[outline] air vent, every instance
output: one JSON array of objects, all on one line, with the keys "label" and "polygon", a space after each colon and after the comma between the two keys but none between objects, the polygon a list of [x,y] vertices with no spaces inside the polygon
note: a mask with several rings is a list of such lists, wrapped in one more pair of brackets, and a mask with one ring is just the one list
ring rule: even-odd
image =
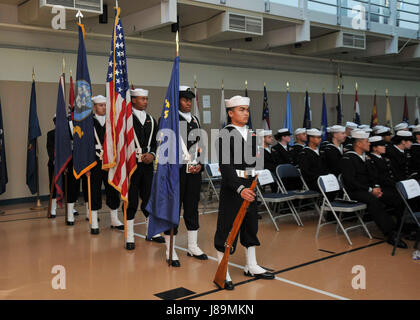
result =
[{"label": "air vent", "polygon": [[51,7],[53,6],[60,5],[66,8],[76,10],[81,10],[86,12],[90,12],[102,14],[102,6],[103,0],[40,0],[40,7],[47,6]]},{"label": "air vent", "polygon": [[364,35],[355,34],[349,33],[345,33],[344,31],[343,36],[343,45],[344,47],[360,49],[366,49],[366,39]]},{"label": "air vent", "polygon": [[229,13],[229,27],[230,31],[234,31],[247,33],[251,33],[257,35],[262,35],[263,33],[263,18],[261,17],[255,17],[235,14]]}]

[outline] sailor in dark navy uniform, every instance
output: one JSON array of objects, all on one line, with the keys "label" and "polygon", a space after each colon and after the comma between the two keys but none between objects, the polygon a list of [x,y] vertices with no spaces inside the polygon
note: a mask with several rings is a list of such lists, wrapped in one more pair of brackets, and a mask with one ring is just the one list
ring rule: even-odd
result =
[{"label": "sailor in dark navy uniform", "polygon": [[[156,121],[151,115],[147,113],[149,90],[139,89],[130,90],[133,115],[134,141],[136,152],[137,167],[131,177],[130,186],[128,192],[127,223],[127,232],[126,249],[131,250],[135,249],[134,234],[134,220],[139,204],[139,198],[141,198],[141,203],[140,207],[146,219],[146,235],[147,233],[149,212],[146,209],[150,197],[153,178],[153,162],[156,156],[157,142],[156,137],[158,130],[158,125]],[[158,234],[152,237],[151,240],[160,243],[164,242],[163,237]]]},{"label": "sailor in dark navy uniform", "polygon": [[388,147],[386,153],[386,157],[391,161],[391,167],[395,177],[396,181],[400,181],[408,179],[410,175],[409,164],[410,160],[410,156],[408,151],[411,147],[413,138],[412,133],[407,130],[399,130],[393,138],[393,143]]},{"label": "sailor in dark navy uniform", "polygon": [[[249,111],[250,99],[246,97],[236,96],[224,101],[232,123],[221,130],[217,146],[219,161],[219,165],[222,177],[217,225],[214,241],[219,263],[223,256],[226,241],[232,228],[233,222],[244,200],[251,202],[240,229],[240,243],[245,247],[246,263],[244,270],[246,276],[265,279],[274,279],[274,275],[257,264],[255,248],[261,244],[257,236],[258,226],[257,206],[255,200],[256,195],[250,188],[255,176],[258,162],[257,157],[257,138],[250,131],[246,125],[249,118]],[[226,278],[225,289],[230,290],[234,288],[228,271]],[[231,249],[235,252],[237,238]]]},{"label": "sailor in dark navy uniform", "polygon": [[298,165],[301,171],[303,177],[309,189],[315,191],[319,190],[317,182],[319,176],[324,175],[328,173],[323,158],[323,156],[320,151],[319,148],[321,141],[321,132],[317,129],[307,129],[308,142],[308,146],[303,149],[300,154],[298,161]]},{"label": "sailor in dark navy uniform", "polygon": [[391,138],[392,134],[391,133],[391,129],[387,127],[382,126],[382,127],[377,130],[375,134],[375,135],[380,136],[382,137],[385,144],[385,147],[388,148],[391,144]]},{"label": "sailor in dark navy uniform", "polygon": [[[49,186],[49,190],[51,190],[52,180],[53,182],[54,176],[54,170],[55,148],[55,133],[56,115],[54,115],[53,119],[54,125],[54,129],[50,130],[47,134],[47,146],[46,144],[49,161],[48,159]],[[57,206],[56,199],[56,192],[55,188],[54,188],[51,205],[51,218],[55,218],[56,216],[56,210]]]},{"label": "sailor in dark navy uniform", "polygon": [[330,140],[331,142],[326,145],[323,151],[326,169],[337,177],[341,172],[340,162],[343,155],[343,144],[346,138],[345,127],[338,125],[333,125],[329,130],[331,139]]},{"label": "sailor in dark navy uniform", "polygon": [[[376,180],[375,175],[370,175],[367,164],[369,160],[366,155],[369,150],[370,143],[368,142],[369,134],[361,130],[354,130],[351,134],[353,141],[353,150],[346,153],[343,157],[341,162],[342,168],[342,173],[344,185],[351,199],[365,203],[370,214],[378,227],[386,237],[389,244],[393,245],[396,241],[396,233],[397,225],[387,210],[387,206],[383,191],[378,180]],[[401,239],[397,245],[402,248],[407,248],[407,246]]]},{"label": "sailor in dark navy uniform", "polygon": [[[183,164],[180,168],[180,215],[183,207],[183,219],[186,225],[188,242],[187,255],[200,260],[208,260],[207,255],[199,248],[198,243],[199,217],[198,207],[200,199],[200,195],[202,179],[201,174],[204,169],[203,165],[200,161],[200,137],[195,134],[201,128],[199,119],[191,114],[192,100],[196,96],[189,86],[180,86],[179,91],[179,118],[180,140]],[[170,246],[170,230],[166,230],[164,235],[166,243],[166,259],[169,260]],[[179,267],[180,265],[179,259],[176,253],[174,244],[172,255],[172,266]],[[178,232],[177,226],[174,230],[173,244],[174,243]],[[195,139],[190,138],[195,135]]]},{"label": "sailor in dark navy uniform", "polygon": [[300,153],[306,145],[307,141],[307,137],[306,130],[305,128],[297,128],[294,133],[295,137],[295,141],[293,146],[291,147],[291,151],[290,151],[292,159],[292,164],[296,166],[298,163],[298,157]]},{"label": "sailor in dark navy uniform", "polygon": [[[264,156],[264,169],[266,169],[270,171],[273,175],[277,175],[276,174],[277,161],[274,154],[273,153],[272,146],[274,143],[274,138],[272,134],[272,130],[263,130],[259,135],[263,138],[263,142],[264,146],[261,148],[260,146],[261,151],[259,152],[263,152]],[[278,187],[276,183],[274,183],[270,185],[272,192],[275,193],[278,191]]]},{"label": "sailor in dark navy uniform", "polygon": [[410,174],[414,174],[416,179],[419,180],[420,178],[420,125],[416,125],[412,130],[413,136],[413,144],[410,149],[409,151],[410,157],[410,165],[409,163]]},{"label": "sailor in dark navy uniform", "polygon": [[409,125],[405,122],[401,122],[403,123],[400,123],[395,126],[394,127],[394,133],[396,136],[398,132],[401,131],[409,131]]},{"label": "sailor in dark navy uniform", "polygon": [[278,130],[277,134],[273,136],[279,142],[271,148],[275,151],[275,155],[277,159],[278,164],[292,164],[292,159],[291,148],[289,144],[291,140],[291,134],[287,128],[283,128]]},{"label": "sailor in dark navy uniform", "polygon": [[106,108],[106,98],[100,95],[92,98],[92,102],[94,103],[94,110],[95,114],[93,118],[95,143],[96,157],[97,165],[91,169],[91,211],[92,215],[91,234],[99,234],[98,217],[98,212],[102,207],[102,185],[105,185],[106,203],[110,209],[111,219],[111,228],[116,228],[120,230],[124,230],[124,225],[118,218],[118,210],[120,203],[120,195],[118,191],[108,183],[108,171],[102,169],[103,146],[104,142],[105,134]]}]

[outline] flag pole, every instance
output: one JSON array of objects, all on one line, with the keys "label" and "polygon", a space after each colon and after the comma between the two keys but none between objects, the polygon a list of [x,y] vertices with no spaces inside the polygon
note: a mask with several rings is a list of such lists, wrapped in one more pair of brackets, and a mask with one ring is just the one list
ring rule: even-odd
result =
[{"label": "flag pole", "polygon": [[90,171],[86,172],[86,173],[88,185],[88,198],[89,216],[89,224],[92,225],[92,220],[91,203],[91,172]]},{"label": "flag pole", "polygon": [[[173,248],[174,244],[173,242],[174,232],[174,228],[172,227],[170,231],[170,248],[168,264],[169,268],[172,264],[173,254]],[[179,57],[179,31],[177,31],[176,34],[176,57]]]},{"label": "flag pole", "polygon": [[[64,198],[65,214],[65,224],[67,224],[68,218],[68,205],[67,207],[68,199],[68,164],[66,168],[64,171],[64,184],[65,194]],[[66,96],[65,93],[65,59],[63,56],[62,65],[63,84],[64,86],[64,96]],[[66,116],[67,114],[67,108],[65,108],[66,112]]]},{"label": "flag pole", "polygon": [[[38,154],[39,156],[38,142],[36,138],[35,141],[36,148],[35,152],[36,166],[36,171],[37,177],[36,175],[37,191],[37,197],[36,206],[30,209],[33,211],[40,211],[44,209],[45,209],[41,204],[40,198],[39,181],[39,167]],[[32,80],[34,83],[35,79],[35,75],[34,68],[33,66],[32,75]]]}]

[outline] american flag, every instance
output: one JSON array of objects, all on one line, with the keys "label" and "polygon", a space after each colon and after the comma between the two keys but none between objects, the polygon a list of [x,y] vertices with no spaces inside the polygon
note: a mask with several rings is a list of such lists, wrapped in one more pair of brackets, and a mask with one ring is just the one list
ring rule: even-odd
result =
[{"label": "american flag", "polygon": [[121,193],[121,197],[124,201],[128,202],[128,194],[129,180],[132,174],[136,170],[137,164],[135,150],[132,108],[129,84],[127,72],[126,53],[123,28],[121,23],[120,14],[120,8],[116,8],[116,17],[115,26],[112,39],[110,56],[108,65],[107,84],[106,88],[107,96],[106,128],[102,169],[109,169],[108,182]]}]

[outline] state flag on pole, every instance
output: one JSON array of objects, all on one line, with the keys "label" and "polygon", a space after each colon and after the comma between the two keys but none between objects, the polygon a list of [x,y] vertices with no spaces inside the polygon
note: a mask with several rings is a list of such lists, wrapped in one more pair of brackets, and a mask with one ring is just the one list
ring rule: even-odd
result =
[{"label": "state flag on pole", "polygon": [[6,190],[6,185],[8,182],[8,178],[6,160],[5,140],[3,122],[2,111],[1,102],[1,98],[0,101],[0,194],[3,194]]},{"label": "state flag on pole", "polygon": [[357,88],[355,94],[354,111],[354,123],[358,124],[359,125],[361,124],[360,115],[360,109],[358,97],[358,91]]},{"label": "state flag on pole", "polygon": [[130,179],[137,167],[134,139],[133,117],[131,101],[130,88],[128,79],[126,53],[124,33],[120,17],[120,8],[116,8],[115,15],[116,15],[111,45],[111,50],[108,64],[108,68],[106,90],[107,96],[106,109],[106,123],[104,149],[102,168],[108,170],[108,183],[120,192],[122,200],[128,203],[128,192]]},{"label": "state flag on pole", "polygon": [[70,78],[70,85],[69,102],[69,107],[71,114],[71,119],[73,122],[74,118],[74,107],[75,97],[74,90],[73,79],[71,75]]},{"label": "state flag on pole", "polygon": [[341,96],[340,91],[338,91],[337,96],[337,104],[336,108],[337,112],[337,124],[340,125],[342,124],[342,109]]},{"label": "state flag on pole", "polygon": [[79,34],[79,43],[77,64],[76,95],[76,104],[74,112],[73,131],[73,170],[74,176],[78,179],[96,165],[94,132],[93,117],[93,104],[91,99],[92,95],[90,78],[88,69],[86,51],[84,41],[85,30],[83,24],[78,24]]},{"label": "state flag on pole", "polygon": [[64,82],[64,75],[61,75],[59,81],[56,112],[55,146],[54,169],[54,179],[56,194],[56,200],[58,205],[62,208],[63,206],[63,202],[64,192],[63,173],[72,157],[71,140],[69,126],[66,109]]},{"label": "state flag on pole", "polygon": [[372,111],[371,120],[370,126],[373,128],[373,127],[378,125],[379,124],[378,119],[377,107],[376,98],[376,91],[374,97],[374,102]]},{"label": "state flag on pole", "polygon": [[387,92],[386,95],[386,126],[392,129],[393,127],[392,115],[391,110],[390,102],[389,97]]},{"label": "state flag on pole", "polygon": [[420,123],[420,113],[418,100],[418,96],[416,96],[415,114],[415,119],[414,124],[417,125]]},{"label": "state flag on pole", "polygon": [[402,121],[408,123],[409,123],[408,105],[407,99],[407,95],[405,95],[404,104],[404,108]]},{"label": "state flag on pole", "polygon": [[41,134],[37,113],[36,96],[35,81],[33,80],[32,84],[30,105],[29,120],[28,131],[27,154],[26,180],[26,184],[27,184],[32,195],[38,192],[38,185],[37,181],[38,176],[37,167],[37,139]]},{"label": "state flag on pole", "polygon": [[311,115],[310,102],[310,98],[308,92],[309,91],[306,91],[305,96],[305,107],[303,124],[303,128],[310,129],[311,127]]},{"label": "state flag on pole", "polygon": [[264,83],[264,93],[263,112],[262,116],[263,124],[263,129],[266,130],[270,130],[270,121],[269,114],[268,101],[268,97],[266,87]]},{"label": "state flag on pole", "polygon": [[227,124],[227,115],[225,105],[224,90],[224,86],[222,81],[221,99],[220,112],[220,128],[223,129]]},{"label": "state flag on pole", "polygon": [[[154,175],[153,180],[150,199],[146,209],[150,213],[147,237],[149,240],[152,236],[171,229],[179,224],[179,211],[180,191],[179,180],[180,176],[179,147],[179,116],[178,112],[179,108],[179,57],[175,57],[171,78],[166,95],[160,121],[160,125],[158,135],[158,140],[159,146],[157,150],[157,169]],[[162,130],[169,134],[169,136],[163,136]],[[161,161],[164,157],[167,161]]]}]

